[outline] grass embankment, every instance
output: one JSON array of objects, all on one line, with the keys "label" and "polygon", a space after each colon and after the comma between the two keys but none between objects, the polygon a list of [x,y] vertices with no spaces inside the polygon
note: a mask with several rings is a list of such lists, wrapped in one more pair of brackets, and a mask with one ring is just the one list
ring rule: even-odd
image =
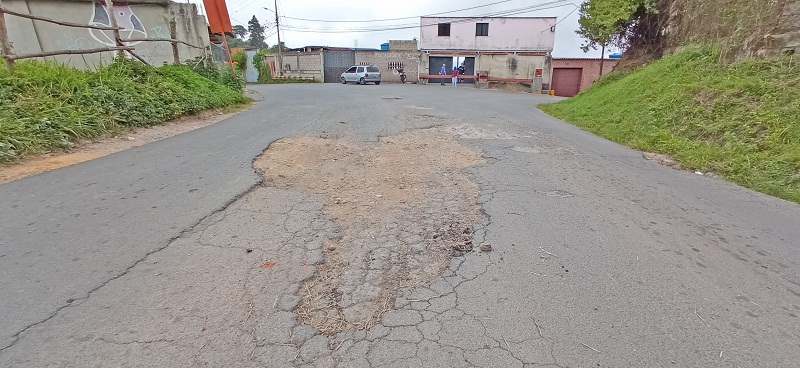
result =
[{"label": "grass embankment", "polygon": [[697,47],[684,50],[629,73],[610,73],[575,97],[552,104],[539,106],[543,111],[611,140],[640,150],[670,154],[688,169],[713,172],[730,181],[784,199],[800,203],[800,66],[790,57],[768,60],[748,61],[725,65],[718,63],[718,52],[712,47]]},{"label": "grass embankment", "polygon": [[76,141],[102,137],[135,127],[149,126],[203,110],[247,102],[240,83],[213,65],[194,64],[194,70],[187,66],[164,66],[156,69],[135,61],[121,60],[93,71],[84,71],[57,64],[32,61],[20,62],[12,72],[0,65],[0,162],[8,162],[27,155],[67,148]]}]

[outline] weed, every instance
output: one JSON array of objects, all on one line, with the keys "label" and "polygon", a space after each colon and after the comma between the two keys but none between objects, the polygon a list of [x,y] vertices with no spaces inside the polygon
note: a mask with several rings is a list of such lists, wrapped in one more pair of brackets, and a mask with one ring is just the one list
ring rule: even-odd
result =
[{"label": "weed", "polygon": [[78,140],[93,139],[136,126],[148,126],[205,109],[245,102],[240,85],[236,88],[230,88],[195,72],[189,66],[166,66],[156,69],[138,62],[121,59],[94,72],[80,70],[51,62],[26,61],[18,63],[13,72],[0,66],[0,162],[11,161],[26,155],[67,148]]},{"label": "weed", "polygon": [[775,196],[800,203],[800,119],[800,70],[790,57],[743,61],[724,65],[719,62],[719,47],[692,46],[632,72],[607,77],[573,98],[539,107],[544,111],[611,140],[642,150],[670,154],[686,168],[715,173],[733,182]]}]

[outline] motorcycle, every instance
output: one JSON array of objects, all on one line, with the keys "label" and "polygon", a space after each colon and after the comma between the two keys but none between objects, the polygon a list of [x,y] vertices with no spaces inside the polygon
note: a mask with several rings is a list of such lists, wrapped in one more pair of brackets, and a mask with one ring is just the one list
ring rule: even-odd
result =
[{"label": "motorcycle", "polygon": [[396,69],[400,77],[401,84],[402,83],[406,83],[407,78],[403,67],[398,67]]}]

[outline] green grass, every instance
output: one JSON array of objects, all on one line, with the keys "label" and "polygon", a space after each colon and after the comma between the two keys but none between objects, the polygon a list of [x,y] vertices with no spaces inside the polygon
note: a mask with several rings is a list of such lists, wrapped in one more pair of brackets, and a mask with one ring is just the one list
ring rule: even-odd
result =
[{"label": "green grass", "polygon": [[247,99],[241,94],[241,84],[231,78],[226,79],[223,72],[195,64],[196,69],[215,80],[200,75],[187,66],[165,66],[155,69],[138,62],[119,60],[94,72],[79,70],[58,64],[33,61],[19,62],[13,72],[0,66],[0,162],[12,161],[27,155],[68,148],[76,141],[97,138],[135,127],[148,126],[207,109],[242,103]]},{"label": "green grass", "polygon": [[574,97],[557,103],[539,106],[543,111],[608,139],[640,150],[670,154],[688,169],[713,172],[730,181],[784,199],[800,203],[800,68],[795,60],[789,57],[765,60],[752,60],[724,65],[719,63],[719,51],[714,47],[691,47],[629,73],[611,73],[598,80],[593,86]]}]

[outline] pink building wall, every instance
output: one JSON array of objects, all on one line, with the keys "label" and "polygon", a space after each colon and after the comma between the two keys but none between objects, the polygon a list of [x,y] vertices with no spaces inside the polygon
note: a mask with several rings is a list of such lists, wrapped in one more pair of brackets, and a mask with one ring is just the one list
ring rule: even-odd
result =
[{"label": "pink building wall", "polygon": [[[420,21],[420,49],[424,51],[443,50],[507,51],[524,51],[549,52],[553,51],[556,17],[506,17],[484,18],[470,18],[422,17]],[[438,36],[438,23],[450,23],[450,36]],[[476,36],[476,23],[488,23],[488,36]]]}]

